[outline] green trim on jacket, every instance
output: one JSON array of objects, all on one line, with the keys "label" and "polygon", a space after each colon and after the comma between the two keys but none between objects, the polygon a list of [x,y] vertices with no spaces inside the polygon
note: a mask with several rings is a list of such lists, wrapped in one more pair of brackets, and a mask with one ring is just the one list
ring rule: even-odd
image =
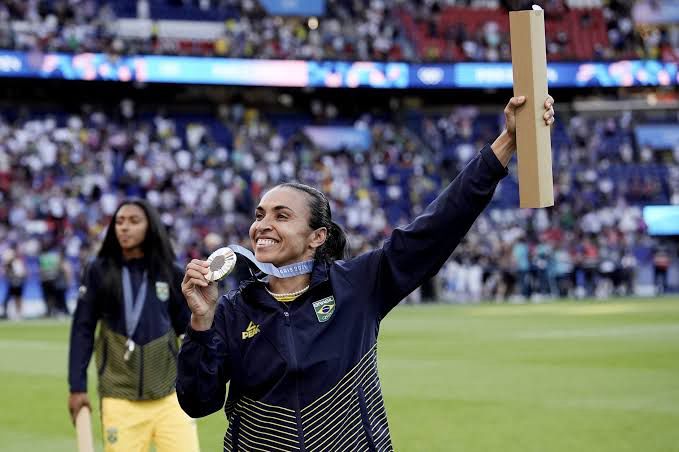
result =
[{"label": "green trim on jacket", "polygon": [[142,346],[137,344],[128,361],[123,358],[126,348],[126,337],[115,332],[106,326],[105,322],[101,322],[99,333],[95,346],[96,365],[98,374],[98,389],[100,397],[110,397],[131,400],[152,400],[159,399],[168,395],[175,391],[176,365],[178,342],[175,332],[171,329],[164,335]]}]

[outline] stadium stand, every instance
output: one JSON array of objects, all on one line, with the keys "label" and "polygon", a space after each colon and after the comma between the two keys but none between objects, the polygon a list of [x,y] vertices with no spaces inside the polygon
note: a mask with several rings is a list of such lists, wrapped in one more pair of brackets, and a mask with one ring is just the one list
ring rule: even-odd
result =
[{"label": "stadium stand", "polygon": [[[216,244],[240,242],[247,234],[255,201],[267,187],[291,178],[317,186],[329,194],[340,221],[347,229],[354,255],[379,244],[393,228],[415,216],[501,126],[501,118],[472,107],[458,106],[446,115],[412,111],[402,119],[385,116],[338,117],[331,107],[316,100],[312,115],[278,113],[270,115],[242,103],[220,108],[220,114],[136,113],[134,103],[125,100],[119,110],[93,110],[74,113],[5,110],[0,125],[0,184],[3,202],[0,212],[0,231],[4,237],[0,256],[18,247],[26,258],[28,292],[39,292],[39,255],[48,250],[65,254],[75,274],[101,238],[102,230],[119,200],[125,196],[144,196],[159,208],[184,259],[207,255]],[[501,184],[491,205],[440,275],[441,296],[457,300],[510,297],[514,289],[525,296],[596,295],[598,290],[632,292],[637,277],[631,269],[649,269],[657,242],[645,236],[640,207],[679,201],[679,154],[656,153],[636,146],[633,134],[634,119],[630,113],[620,116],[589,117],[581,115],[563,115],[553,134],[557,202],[555,209],[519,211],[516,172]],[[366,132],[366,149],[330,149],[308,129],[311,124],[332,134],[338,141],[348,129]],[[503,234],[488,234],[499,229]]]},{"label": "stadium stand", "polygon": [[[12,278],[21,277],[27,298],[41,298],[41,277],[53,273],[65,255],[64,272],[72,299],[79,270],[94,250],[115,205],[123,196],[145,196],[160,209],[183,259],[207,255],[216,245],[237,242],[246,237],[254,202],[267,187],[294,178],[324,189],[348,234],[354,255],[379,244],[394,227],[419,214],[445,183],[453,178],[477,149],[497,135],[502,117],[453,99],[446,112],[409,108],[399,112],[346,115],[320,98],[311,100],[309,110],[274,112],[252,102],[233,102],[214,108],[218,113],[167,108],[138,108],[132,100],[67,111],[54,105],[21,107],[5,103],[0,109],[0,252],[2,263],[0,299],[4,299]],[[642,216],[643,205],[679,205],[679,147],[676,143],[676,113],[661,110],[646,116],[638,112],[610,110],[606,113],[561,113],[552,136],[555,180],[556,208],[520,212],[515,170],[500,186],[490,206],[436,280],[441,298],[459,301],[517,297],[586,296],[626,293],[654,284],[655,255],[668,255],[662,240],[647,236]],[[532,0],[328,0],[323,16],[270,16],[256,0],[56,0],[30,1],[8,0],[0,3],[0,48],[30,52],[103,52],[111,54],[159,54],[317,60],[331,59],[426,62],[459,61],[507,61],[510,57],[507,11],[530,7]],[[661,2],[612,0],[549,0],[536,2],[545,8],[549,61],[636,58],[679,61],[679,21],[663,16]],[[676,253],[670,250],[669,258],[676,269]]]},{"label": "stadium stand", "polygon": [[[370,2],[330,0],[322,17],[288,17],[268,15],[255,0],[190,1],[174,0],[128,0],[112,2],[89,0],[72,0],[32,2],[11,0],[0,3],[0,46],[6,49],[77,52],[108,52],[116,54],[170,54],[283,59],[425,61],[509,61],[509,48],[507,11],[529,7],[534,1],[484,1],[374,0]],[[635,22],[631,2],[615,0],[607,1],[550,0],[535,2],[545,7],[549,60],[607,60],[625,58],[650,58],[676,62],[679,58],[679,28],[676,23],[650,23],[641,16]]]}]

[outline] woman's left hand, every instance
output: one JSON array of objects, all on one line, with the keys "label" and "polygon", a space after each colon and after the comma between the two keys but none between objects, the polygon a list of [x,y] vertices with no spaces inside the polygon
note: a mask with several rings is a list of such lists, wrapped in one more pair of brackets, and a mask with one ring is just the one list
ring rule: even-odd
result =
[{"label": "woman's left hand", "polygon": [[[509,101],[504,110],[504,112],[506,123],[506,131],[515,139],[516,127],[516,110],[520,107],[525,104],[526,100],[525,96],[519,96],[517,97],[512,97]],[[544,111],[543,118],[546,125],[551,125],[555,122],[554,100],[549,94],[544,103]]]},{"label": "woman's left hand", "polygon": [[[525,104],[526,100],[525,96],[518,96],[510,99],[504,110],[505,120],[505,129],[497,139],[492,143],[491,148],[503,166],[506,168],[516,149],[516,111]],[[544,103],[544,112],[542,116],[545,124],[549,126],[553,124],[555,120],[554,105],[554,100],[549,94]]]}]

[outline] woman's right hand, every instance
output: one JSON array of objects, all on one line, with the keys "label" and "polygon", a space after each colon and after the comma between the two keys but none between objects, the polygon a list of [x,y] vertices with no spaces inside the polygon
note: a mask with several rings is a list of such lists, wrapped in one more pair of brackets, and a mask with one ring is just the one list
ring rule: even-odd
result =
[{"label": "woman's right hand", "polygon": [[181,286],[189,307],[192,313],[191,326],[194,330],[202,331],[210,328],[213,320],[218,298],[218,291],[217,284],[210,283],[205,277],[209,272],[209,264],[205,261],[194,259],[187,265],[185,274]]},{"label": "woman's right hand", "polygon": [[74,392],[70,393],[68,401],[68,407],[71,418],[74,425],[75,425],[75,421],[78,414],[83,407],[87,407],[91,410],[90,402],[88,396],[86,392]]}]

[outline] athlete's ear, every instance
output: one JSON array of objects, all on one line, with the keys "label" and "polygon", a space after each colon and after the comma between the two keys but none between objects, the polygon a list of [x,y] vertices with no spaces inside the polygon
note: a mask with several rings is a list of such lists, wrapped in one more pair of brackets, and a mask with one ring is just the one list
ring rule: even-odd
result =
[{"label": "athlete's ear", "polygon": [[324,244],[327,238],[327,234],[328,232],[326,227],[321,227],[311,232],[310,237],[309,243],[309,247],[315,250]]}]

